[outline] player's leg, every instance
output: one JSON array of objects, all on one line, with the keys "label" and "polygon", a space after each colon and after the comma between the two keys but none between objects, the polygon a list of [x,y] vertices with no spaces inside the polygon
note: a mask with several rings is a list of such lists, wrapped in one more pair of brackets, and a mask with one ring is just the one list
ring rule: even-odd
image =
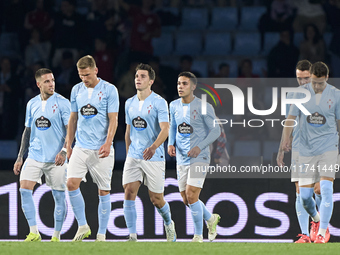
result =
[{"label": "player's leg", "polygon": [[30,228],[30,232],[24,242],[37,241],[41,241],[41,237],[37,227],[36,218],[36,210],[33,199],[33,189],[37,182],[41,183],[42,170],[43,164],[32,159],[27,158],[22,168],[20,175],[20,189],[21,201],[22,209]]},{"label": "player's leg", "polygon": [[140,185],[143,180],[143,173],[140,167],[140,160],[135,159],[128,156],[124,164],[122,182],[124,190],[125,197],[123,206],[124,210],[124,216],[127,227],[129,231],[129,241],[137,241],[137,226],[136,228],[137,220],[137,213],[135,205],[135,201]]},{"label": "player's leg", "polygon": [[52,195],[54,199],[55,203],[54,214],[54,232],[51,239],[51,242],[60,242],[60,235],[61,231],[65,218],[67,210],[66,200],[65,195],[66,184],[67,164],[65,164],[62,166],[57,166],[53,163],[45,163],[44,172],[46,178],[46,182],[47,186],[51,187],[52,191]]},{"label": "player's leg", "polygon": [[203,212],[202,203],[198,200],[199,196],[201,189],[202,188],[191,186],[192,185],[187,185],[186,190],[186,194],[189,207],[190,208],[193,221],[194,225],[194,235],[193,242],[203,242]]},{"label": "player's leg", "polygon": [[89,237],[91,233],[90,227],[88,226],[85,213],[85,203],[81,192],[79,187],[81,182],[85,176],[87,172],[87,166],[85,161],[89,157],[85,152],[85,150],[78,147],[75,147],[69,162],[67,173],[67,185],[70,202],[78,224],[78,230],[73,240],[74,241],[80,241],[87,237]]},{"label": "player's leg", "polygon": [[111,187],[111,183],[112,173],[114,165],[114,152],[113,148],[111,148],[109,156],[104,158],[99,158],[98,151],[91,151],[92,156],[90,156],[91,162],[88,166],[93,182],[97,184],[98,188],[99,201],[98,206],[98,222],[99,226],[97,234],[96,241],[106,241],[106,233],[110,215],[111,209],[110,193]]},{"label": "player's leg", "polygon": [[145,179],[144,184],[148,187],[150,200],[156,208],[158,212],[161,216],[163,218],[165,230],[168,242],[175,242],[177,238],[175,229],[175,225],[171,217],[171,212],[169,204],[164,199],[164,195],[165,169],[165,161],[155,162],[142,160],[141,165],[143,171],[145,175]]},{"label": "player's leg", "polygon": [[314,190],[315,200],[318,210],[320,210],[321,202],[322,201],[321,198],[322,198],[321,195],[320,186],[320,182],[316,182],[318,183],[315,183]]}]

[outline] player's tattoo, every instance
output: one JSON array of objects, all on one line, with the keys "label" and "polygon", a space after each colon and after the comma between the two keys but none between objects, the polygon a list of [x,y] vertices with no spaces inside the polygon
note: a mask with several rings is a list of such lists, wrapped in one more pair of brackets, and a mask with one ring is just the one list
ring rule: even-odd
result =
[{"label": "player's tattoo", "polygon": [[20,149],[18,154],[17,161],[21,161],[22,160],[24,155],[28,149],[29,145],[30,138],[31,132],[31,128],[29,127],[25,127],[24,131],[22,136]]}]

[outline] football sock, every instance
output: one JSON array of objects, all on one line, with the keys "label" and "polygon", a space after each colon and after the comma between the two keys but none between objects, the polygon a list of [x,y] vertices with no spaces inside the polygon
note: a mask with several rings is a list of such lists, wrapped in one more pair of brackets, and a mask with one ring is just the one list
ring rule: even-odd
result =
[{"label": "football sock", "polygon": [[192,204],[189,204],[194,225],[195,233],[195,235],[202,235],[203,231],[203,210],[200,201],[198,201]]},{"label": "football sock", "polygon": [[110,194],[108,194],[104,196],[99,196],[98,213],[98,221],[99,223],[98,234],[106,234],[106,231],[108,223],[110,217],[111,209]]},{"label": "football sock", "polygon": [[315,201],[318,209],[320,212],[321,200],[322,202],[321,198],[322,200],[321,194],[318,194],[314,193],[315,195]]},{"label": "football sock", "polygon": [[124,200],[124,206],[123,204],[124,211],[124,215],[127,227],[129,229],[129,233],[131,234],[135,234],[136,232],[136,228],[137,214],[135,206],[135,201],[133,200]]},{"label": "football sock", "polygon": [[158,212],[162,217],[166,226],[170,225],[172,221],[171,218],[171,213],[170,208],[168,203],[167,201],[163,207],[159,209],[160,208],[156,208]]},{"label": "football sock", "polygon": [[308,213],[312,218],[318,222],[318,217],[314,218],[317,214],[316,206],[315,201],[312,196],[313,196],[313,188],[304,187],[300,187],[300,200],[303,206]]},{"label": "football sock", "polygon": [[69,195],[70,201],[79,227],[82,226],[87,225],[87,223],[85,213],[85,205],[84,200],[79,187],[77,190],[67,192],[69,193]]},{"label": "football sock", "polygon": [[320,208],[320,225],[319,229],[323,229],[325,233],[332,215],[333,209],[333,182],[326,180],[321,180],[320,182],[320,186],[322,198],[322,200]]},{"label": "football sock", "polygon": [[60,241],[60,231],[54,231],[53,235],[51,236],[53,237],[57,237]]},{"label": "football sock", "polygon": [[62,227],[66,214],[66,206],[65,191],[52,190],[52,194],[55,202],[54,215],[54,227],[55,231],[61,232]]},{"label": "football sock", "polygon": [[309,236],[309,215],[305,209],[304,208],[301,202],[299,193],[296,193],[296,201],[295,205],[296,213],[301,231],[301,233],[306,235]]},{"label": "football sock", "polygon": [[32,190],[20,188],[21,199],[22,209],[30,227],[32,226],[36,226],[37,225],[36,220],[36,211],[34,203],[32,194],[33,192]]},{"label": "football sock", "polygon": [[205,221],[209,221],[211,219],[212,215],[207,209],[204,203],[200,200],[199,201],[202,207],[203,211],[203,218]]}]

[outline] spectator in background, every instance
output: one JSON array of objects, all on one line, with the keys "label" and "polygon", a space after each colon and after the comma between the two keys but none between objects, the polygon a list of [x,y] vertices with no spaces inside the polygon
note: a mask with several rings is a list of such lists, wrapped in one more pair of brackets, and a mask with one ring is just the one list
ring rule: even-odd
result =
[{"label": "spectator in background", "polygon": [[32,29],[31,32],[31,37],[29,41],[29,45],[26,46],[25,53],[25,61],[26,67],[30,66],[34,63],[41,61],[43,62],[45,67],[49,67],[49,60],[51,48],[51,43],[48,41],[41,42],[41,34],[38,29]]},{"label": "spectator in background", "polygon": [[273,48],[270,52],[268,56],[268,77],[281,77],[279,78],[288,77],[295,77],[295,67],[299,57],[299,49],[293,44],[291,39],[291,35],[289,31],[285,30],[280,33],[280,39],[279,43],[275,46]]},{"label": "spectator in background", "polygon": [[56,49],[53,59],[52,66],[56,67],[60,64],[63,53],[65,49],[71,51],[76,61],[78,57],[78,50],[87,45],[80,42],[84,42],[84,36],[89,33],[84,33],[83,27],[85,23],[84,18],[75,12],[76,0],[62,0],[61,4],[60,11],[56,16],[55,21],[55,30],[54,45]]},{"label": "spectator in background", "polygon": [[19,79],[15,74],[12,69],[11,60],[5,56],[1,61],[0,82],[0,139],[15,139],[17,134],[18,120],[18,116],[21,103],[22,95],[22,91],[20,88],[20,83]]},{"label": "spectator in background", "polygon": [[54,24],[54,22],[50,14],[44,9],[45,0],[36,0],[36,8],[32,11],[31,11],[26,14],[25,19],[24,26],[27,31],[28,29],[28,31],[30,35],[33,30],[38,30],[41,34],[41,40],[47,40],[51,39],[52,33],[52,28]]},{"label": "spectator in background", "polygon": [[219,69],[218,73],[216,73],[214,77],[217,78],[229,78],[230,74],[230,65],[226,63],[222,63],[219,65]]},{"label": "spectator in background", "polygon": [[189,55],[182,55],[180,59],[180,68],[178,72],[178,73],[185,72],[190,72],[194,74],[197,78],[202,77],[202,76],[199,72],[192,70],[193,60],[193,58]]},{"label": "spectator in background", "polygon": [[293,5],[297,10],[297,15],[294,21],[293,25],[295,33],[298,32],[303,32],[304,27],[309,24],[312,23],[316,24],[320,33],[323,33],[325,29],[326,23],[326,18],[325,13],[321,4],[322,0],[290,0]]},{"label": "spectator in background", "polygon": [[312,63],[314,63],[320,61],[325,62],[326,58],[326,48],[324,40],[323,40],[317,27],[315,24],[309,24],[305,26],[304,31],[304,40],[300,45],[300,59],[307,59]]},{"label": "spectator in background", "polygon": [[153,53],[153,48],[151,42],[152,38],[159,37],[161,33],[161,26],[159,18],[156,14],[152,12],[153,0],[142,0],[142,6],[140,7],[128,4],[123,0],[119,0],[122,8],[127,11],[132,21],[132,25],[130,37],[130,49],[132,53],[140,55],[143,59],[147,61]]},{"label": "spectator in background", "polygon": [[99,77],[111,83],[113,83],[113,74],[114,64],[113,53],[109,50],[107,46],[107,42],[102,38],[96,38],[95,41],[95,50],[94,55],[93,55],[97,65],[98,69],[100,70]]},{"label": "spectator in background", "polygon": [[259,78],[259,75],[255,74],[253,74],[253,65],[251,60],[249,59],[245,59],[241,62],[239,70],[239,74],[238,78]]},{"label": "spectator in background", "polygon": [[61,64],[55,69],[56,88],[55,90],[66,98],[70,98],[70,96],[73,85],[79,82],[79,78],[77,70],[75,65],[74,58],[74,57],[71,51],[66,50],[62,53],[62,57]]}]

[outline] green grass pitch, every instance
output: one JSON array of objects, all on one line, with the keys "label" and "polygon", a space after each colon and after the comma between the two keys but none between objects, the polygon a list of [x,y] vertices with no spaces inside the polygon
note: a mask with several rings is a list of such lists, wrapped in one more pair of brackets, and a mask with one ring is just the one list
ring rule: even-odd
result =
[{"label": "green grass pitch", "polygon": [[69,254],[74,255],[85,255],[90,254],[97,255],[122,255],[126,254],[133,255],[184,255],[195,254],[193,255],[204,254],[208,255],[227,254],[258,254],[262,255],[267,254],[273,255],[282,254],[289,255],[296,254],[301,255],[306,254],[310,255],[315,254],[321,255],[322,254],[339,254],[340,248],[340,243],[314,244],[274,243],[196,243],[183,243],[141,242],[136,243],[116,242],[107,242],[103,243],[91,242],[79,242],[75,243],[69,242],[51,243],[47,242],[35,243],[11,242],[0,242],[0,254],[21,255],[29,254],[40,255],[65,255]]}]

